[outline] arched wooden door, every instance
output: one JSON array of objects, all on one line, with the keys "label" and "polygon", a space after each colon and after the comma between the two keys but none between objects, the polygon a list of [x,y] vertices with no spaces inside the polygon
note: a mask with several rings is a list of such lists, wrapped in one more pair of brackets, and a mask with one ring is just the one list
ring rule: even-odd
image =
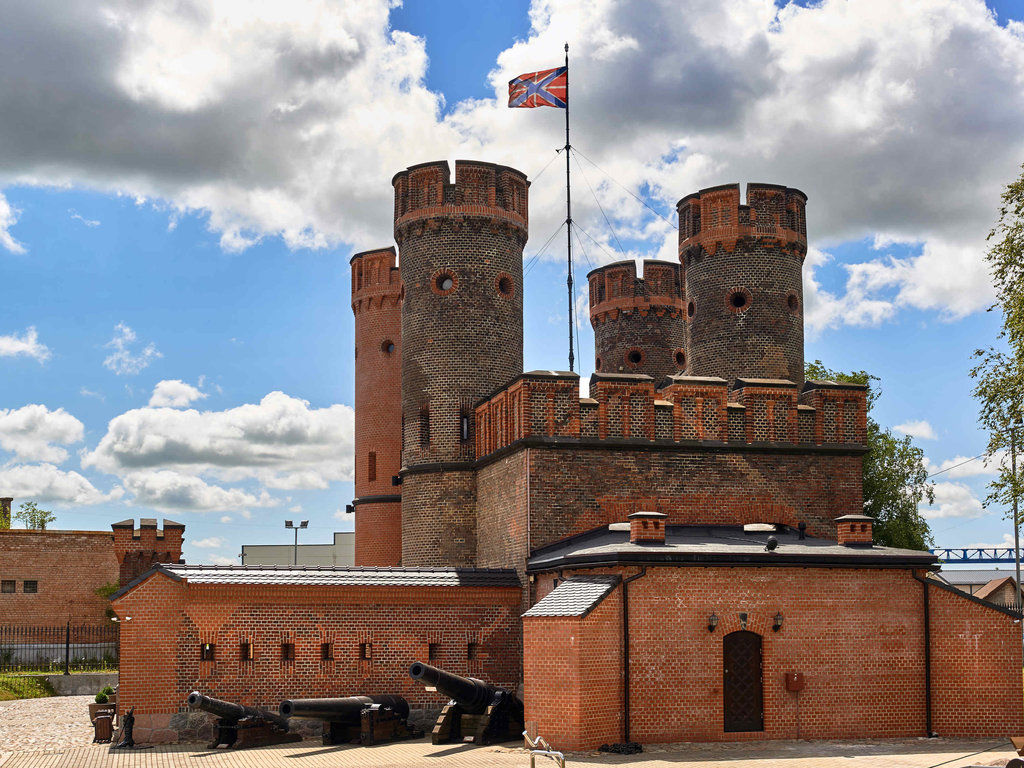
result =
[{"label": "arched wooden door", "polygon": [[760,635],[747,631],[737,631],[725,635],[723,642],[723,676],[724,732],[764,731],[762,652],[762,639]]}]

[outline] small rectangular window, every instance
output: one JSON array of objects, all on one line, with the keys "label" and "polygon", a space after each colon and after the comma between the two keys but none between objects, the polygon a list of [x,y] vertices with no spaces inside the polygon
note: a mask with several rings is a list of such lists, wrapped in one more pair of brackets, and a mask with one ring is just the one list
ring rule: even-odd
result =
[{"label": "small rectangular window", "polygon": [[428,643],[428,660],[433,661],[437,659],[439,654],[439,645],[436,643]]},{"label": "small rectangular window", "polygon": [[12,593],[16,592],[16,580],[2,580],[0,583],[0,592],[5,593]]},{"label": "small rectangular window", "polygon": [[331,643],[321,643],[321,655],[320,657],[322,661],[328,661],[333,660],[333,647]]},{"label": "small rectangular window", "polygon": [[376,468],[376,453],[372,451],[368,453],[367,470],[368,481],[371,482],[376,481],[376,477],[377,473]]},{"label": "small rectangular window", "polygon": [[430,428],[429,409],[423,409],[420,413],[420,444],[424,447],[429,446],[430,442]]},{"label": "small rectangular window", "polygon": [[368,660],[372,658],[372,643],[359,643],[359,658],[363,660]]},{"label": "small rectangular window", "polygon": [[295,657],[295,647],[294,643],[281,643],[281,657],[282,661],[294,661]]},{"label": "small rectangular window", "polygon": [[248,642],[242,642],[239,646],[239,657],[241,662],[252,661],[254,657],[252,644]]},{"label": "small rectangular window", "polygon": [[35,580],[27,580],[23,582],[23,593],[38,593],[38,582]]},{"label": "small rectangular window", "polygon": [[212,643],[205,643],[201,645],[201,656],[200,654],[201,661],[213,661],[215,658],[216,645]]},{"label": "small rectangular window", "polygon": [[475,660],[478,656],[478,643],[472,642],[467,644],[467,660]]},{"label": "small rectangular window", "polygon": [[462,414],[460,422],[460,436],[461,442],[465,443],[469,441],[470,437],[470,420],[468,414]]}]

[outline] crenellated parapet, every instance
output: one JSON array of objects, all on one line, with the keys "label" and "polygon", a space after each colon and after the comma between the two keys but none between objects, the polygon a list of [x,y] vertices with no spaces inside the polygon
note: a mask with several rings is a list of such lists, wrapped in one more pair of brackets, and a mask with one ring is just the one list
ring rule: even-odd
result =
[{"label": "crenellated parapet", "polygon": [[861,449],[866,440],[866,389],[858,385],[819,381],[807,382],[802,388],[788,380],[738,379],[732,389],[723,378],[670,375],[657,389],[652,378],[642,374],[592,374],[589,398],[578,398],[578,375],[564,372],[536,371],[520,375],[511,384],[476,405],[476,457],[482,458],[526,438],[548,438],[556,441],[577,440],[590,444],[604,440],[692,448],[699,443],[709,447],[740,446],[845,447]]},{"label": "crenellated parapet", "polygon": [[681,316],[684,309],[683,289],[679,264],[660,260],[644,260],[643,265],[643,276],[637,278],[636,261],[628,260],[606,265],[591,271],[588,275],[590,294],[590,315],[592,326],[604,322],[608,319],[616,319],[620,313],[647,312],[651,311]]},{"label": "crenellated parapet", "polygon": [[469,225],[473,223],[508,229],[525,244],[528,227],[528,182],[524,174],[510,167],[476,161],[456,160],[455,165],[455,182],[451,183],[448,161],[435,161],[412,166],[394,176],[392,182],[395,192],[394,225],[396,241],[401,245],[410,232],[421,233],[433,227]]},{"label": "crenellated parapet", "polygon": [[807,249],[806,209],[807,196],[799,190],[772,184],[749,183],[747,187],[747,205],[740,204],[740,184],[729,184],[708,188],[682,198],[677,204],[679,219],[679,256],[685,265],[687,257],[699,252],[714,254],[721,247],[728,251],[735,249],[739,240],[750,239],[767,241],[797,253],[802,259]]},{"label": "crenellated parapet", "polygon": [[350,260],[351,274],[352,306],[354,313],[386,307],[396,307],[401,303],[402,287],[399,268],[396,263],[396,252],[393,246],[356,253]]}]

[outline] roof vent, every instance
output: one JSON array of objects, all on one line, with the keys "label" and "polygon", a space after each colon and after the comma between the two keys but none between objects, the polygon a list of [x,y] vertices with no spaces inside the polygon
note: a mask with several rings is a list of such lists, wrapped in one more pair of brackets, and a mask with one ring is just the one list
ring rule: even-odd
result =
[{"label": "roof vent", "polygon": [[630,527],[630,542],[636,544],[665,544],[665,522],[667,515],[663,513],[652,511],[639,511],[628,515]]},{"label": "roof vent", "polygon": [[840,545],[852,547],[871,547],[873,542],[873,518],[866,515],[851,514],[839,517],[834,520],[837,526],[837,540]]}]

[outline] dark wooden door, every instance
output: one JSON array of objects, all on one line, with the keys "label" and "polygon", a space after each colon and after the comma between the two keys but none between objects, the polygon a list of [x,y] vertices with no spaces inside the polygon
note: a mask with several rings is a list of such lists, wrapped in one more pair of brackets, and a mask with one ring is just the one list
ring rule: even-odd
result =
[{"label": "dark wooden door", "polygon": [[723,645],[724,677],[723,688],[724,710],[724,732],[764,731],[763,702],[762,646],[761,636],[753,632],[738,631],[725,635]]}]

